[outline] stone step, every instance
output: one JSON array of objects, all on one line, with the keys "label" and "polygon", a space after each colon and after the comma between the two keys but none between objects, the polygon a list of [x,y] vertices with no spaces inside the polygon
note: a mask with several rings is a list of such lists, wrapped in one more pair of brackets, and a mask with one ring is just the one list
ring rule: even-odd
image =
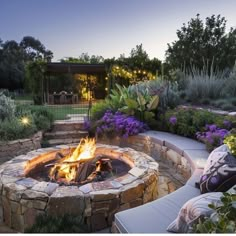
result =
[{"label": "stone step", "polygon": [[80,121],[70,120],[66,121],[65,120],[61,121],[55,121],[52,127],[52,132],[63,131],[67,131],[82,130],[84,125],[84,121]]},{"label": "stone step", "polygon": [[71,139],[78,138],[83,138],[87,136],[88,136],[88,132],[86,131],[76,130],[72,130],[74,131],[60,131],[52,132],[48,132],[44,134],[44,137],[49,140],[52,139],[68,139],[73,138]]},{"label": "stone step", "polygon": [[65,139],[52,139],[47,141],[48,146],[53,146],[65,144],[70,144],[74,143],[75,144],[79,144],[79,143],[81,139],[79,138],[67,138]]}]

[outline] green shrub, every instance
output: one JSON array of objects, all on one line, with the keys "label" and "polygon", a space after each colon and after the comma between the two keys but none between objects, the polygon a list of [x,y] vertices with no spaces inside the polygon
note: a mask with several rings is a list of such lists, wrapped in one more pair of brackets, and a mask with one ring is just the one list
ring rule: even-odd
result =
[{"label": "green shrub", "polygon": [[234,67],[229,76],[227,79],[227,83],[225,84],[224,91],[225,95],[229,97],[236,97],[236,65],[235,63]]},{"label": "green shrub", "polygon": [[232,97],[236,97],[236,78],[234,79],[227,79],[226,82],[225,87],[224,85],[223,91],[225,95],[225,96]]},{"label": "green shrub", "polygon": [[11,119],[6,119],[2,122],[0,124],[0,140],[6,141],[19,139],[23,138],[27,138],[39,130],[46,130],[50,129],[51,126],[54,118],[52,113],[44,108],[32,108],[31,106],[19,105],[17,107],[16,105],[15,113],[12,115]]},{"label": "green shrub", "polygon": [[200,100],[200,104],[208,105],[211,104],[211,100],[208,98],[203,98]]},{"label": "green shrub", "polygon": [[8,89],[0,89],[0,94],[2,94],[6,96],[7,97],[11,97],[11,95]]},{"label": "green shrub", "polygon": [[87,233],[88,231],[87,227],[84,226],[83,220],[81,216],[74,216],[66,214],[66,215],[60,217],[56,217],[47,215],[38,215],[36,218],[35,224],[31,227],[25,230],[26,233]]},{"label": "green shrub", "polygon": [[16,108],[16,110],[15,115],[18,117],[27,117],[32,115],[33,117],[34,122],[37,128],[37,130],[47,130],[51,127],[54,120],[54,117],[52,112],[51,112],[47,109],[43,107],[38,107],[23,105],[18,105]]},{"label": "green shrub", "polygon": [[0,123],[0,140],[5,141],[14,140],[28,137],[35,133],[37,130],[37,128],[35,124],[32,116],[28,116],[29,122],[28,124],[23,124],[20,118],[17,118],[15,117],[10,120],[6,119]]},{"label": "green shrub", "polygon": [[218,100],[212,101],[212,105],[218,108],[220,108],[225,104],[228,102],[224,99],[216,99]]},{"label": "green shrub", "polygon": [[193,225],[193,233],[236,233],[236,194],[232,193],[223,193],[223,195],[221,199],[222,204],[218,205],[210,204],[209,207],[214,210],[210,217],[201,218],[197,224]]},{"label": "green shrub", "polygon": [[[232,98],[231,101],[232,105],[236,106],[236,97],[234,98]],[[235,94],[235,96],[236,96],[236,95]]]},{"label": "green shrub", "polygon": [[0,93],[0,119],[2,120],[7,119],[11,119],[14,115],[15,111],[15,107],[14,100],[13,100],[9,97],[8,97],[2,93]]},{"label": "green shrub", "polygon": [[106,111],[110,109],[110,106],[105,100],[103,101],[98,102],[92,106],[91,111],[91,120],[95,121],[101,119],[103,115],[104,115]]},{"label": "green shrub", "polygon": [[30,106],[31,113],[35,115],[36,116],[43,116],[47,118],[50,122],[51,124],[54,120],[54,116],[53,113],[49,111],[49,110],[44,107],[38,107]]},{"label": "green shrub", "polygon": [[42,114],[38,115],[35,113],[34,112],[33,116],[35,124],[38,130],[49,130],[51,127],[52,122],[51,124],[51,121],[48,119],[49,118],[43,115]]},{"label": "green shrub", "polygon": [[228,103],[221,106],[221,108],[225,111],[230,111],[234,109],[235,107],[231,104]]}]

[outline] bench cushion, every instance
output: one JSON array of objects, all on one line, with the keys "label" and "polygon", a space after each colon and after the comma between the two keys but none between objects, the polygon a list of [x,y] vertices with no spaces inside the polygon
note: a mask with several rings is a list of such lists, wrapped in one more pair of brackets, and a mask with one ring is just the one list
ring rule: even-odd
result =
[{"label": "bench cushion", "polygon": [[197,196],[200,194],[200,190],[188,184],[180,188],[176,191],[166,196],[151,202],[138,207],[123,211],[115,214],[115,224],[118,230],[122,233],[169,233],[166,230],[170,223],[175,220],[177,216],[179,211],[185,202],[192,198]]},{"label": "bench cushion", "polygon": [[209,208],[209,206],[208,205],[213,203],[217,205],[222,205],[220,198],[223,196],[223,192],[210,192],[212,193],[208,193],[202,194],[196,197],[191,199],[183,205],[183,206],[180,210],[177,218],[168,226],[167,230],[171,232],[178,233],[191,233],[192,231],[192,225],[197,222],[199,218],[205,216],[209,217],[214,211],[213,209]]}]

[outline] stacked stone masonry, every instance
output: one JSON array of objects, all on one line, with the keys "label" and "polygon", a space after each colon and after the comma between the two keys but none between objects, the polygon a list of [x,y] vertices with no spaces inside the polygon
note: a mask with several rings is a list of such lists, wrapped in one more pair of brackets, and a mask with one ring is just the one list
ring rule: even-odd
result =
[{"label": "stacked stone masonry", "polygon": [[[27,163],[32,163],[39,162],[42,156],[49,153],[53,154],[60,150],[70,149],[70,146],[62,145],[51,148],[45,148],[30,152],[25,155],[18,156],[0,166],[0,190],[1,194],[0,203],[0,220],[10,227],[19,232],[25,232],[26,229],[34,224],[37,215],[42,214],[46,214],[54,216],[61,216],[67,214],[83,217],[84,223],[88,226],[91,231],[96,231],[111,226],[114,219],[114,214],[120,211],[141,205],[154,200],[158,198],[157,184],[158,180],[158,164],[152,158],[145,154],[128,148],[122,148],[112,146],[112,150],[128,153],[132,156],[135,166],[139,168],[144,167],[146,168],[143,175],[135,177],[128,173],[119,180],[122,187],[115,189],[108,189],[96,191],[96,189],[92,190],[88,193],[84,193],[81,189],[76,186],[59,186],[59,184],[50,182],[40,182],[31,178],[24,177],[25,167]],[[111,147],[106,145],[101,145],[107,147]]]},{"label": "stacked stone masonry", "polygon": [[32,138],[26,139],[22,139],[13,141],[5,142],[0,142],[0,151],[1,149],[0,155],[0,159],[3,158],[9,157],[11,158],[18,155],[24,154],[32,150],[33,150],[37,149],[41,147],[42,133],[43,132],[37,132]]},{"label": "stacked stone masonry", "polygon": [[178,152],[165,146],[160,140],[145,134],[143,135],[131,136],[126,139],[124,139],[117,137],[113,139],[102,139],[98,142],[125,147],[129,147],[138,151],[143,152],[155,159],[159,163],[158,194],[158,198],[162,197],[174,191],[184,185],[191,175],[193,171],[190,161],[183,155],[183,152]]}]

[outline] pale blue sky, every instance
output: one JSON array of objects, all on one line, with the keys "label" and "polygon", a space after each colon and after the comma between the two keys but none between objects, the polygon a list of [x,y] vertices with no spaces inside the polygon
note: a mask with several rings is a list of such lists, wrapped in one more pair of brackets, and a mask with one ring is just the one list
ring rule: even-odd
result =
[{"label": "pale blue sky", "polygon": [[177,29],[180,29],[183,23],[186,23],[198,13],[203,21],[208,16],[222,14],[227,20],[227,28],[232,27],[236,27],[236,0],[164,0],[0,0],[0,37],[3,41],[10,40],[15,40],[18,42],[25,36],[32,36],[38,39],[49,49],[54,53],[54,62],[64,57],[78,57],[81,53],[86,52],[90,55],[100,55],[105,58],[118,57],[123,53],[128,56],[132,48],[141,43],[151,58],[155,57],[164,61],[165,50],[167,49],[167,43],[170,43],[177,39],[176,34]]}]

